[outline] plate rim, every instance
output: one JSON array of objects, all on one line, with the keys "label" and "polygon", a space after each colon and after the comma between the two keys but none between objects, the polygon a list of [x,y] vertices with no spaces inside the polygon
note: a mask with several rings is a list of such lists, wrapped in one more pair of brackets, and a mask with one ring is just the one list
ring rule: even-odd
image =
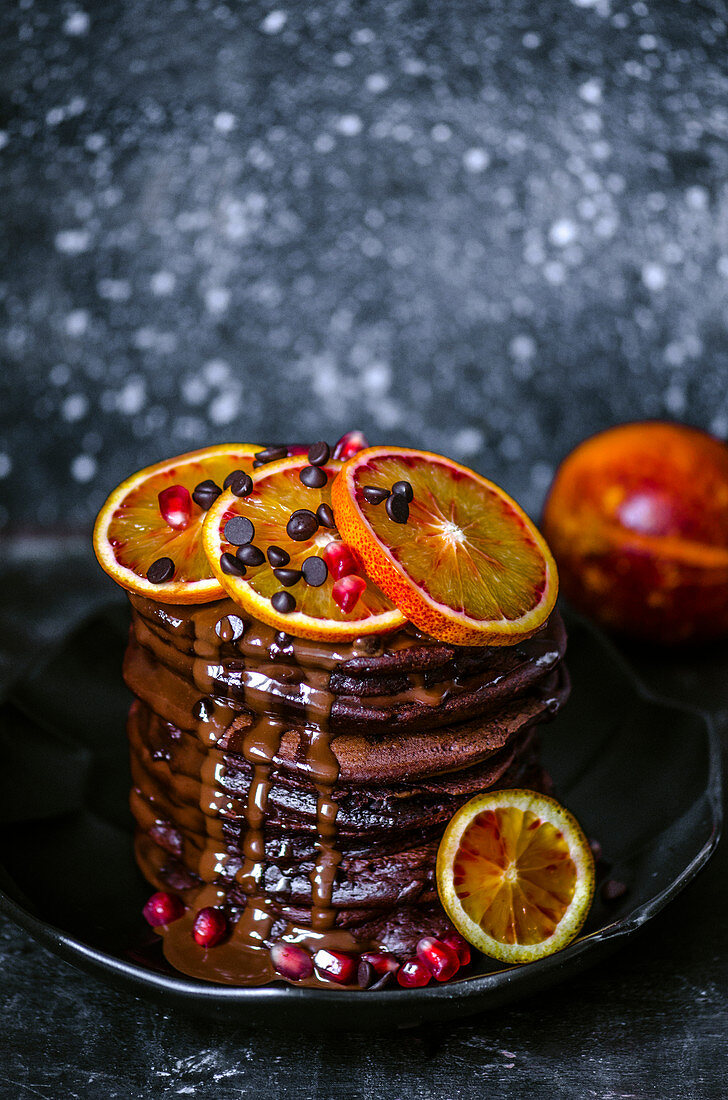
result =
[{"label": "plate rim", "polygon": [[[258,987],[236,987],[171,975],[136,964],[92,946],[32,912],[13,898],[6,887],[15,882],[0,862],[0,911],[45,947],[75,967],[133,990],[159,997],[170,994],[188,1007],[199,1003],[222,1007],[239,1004],[269,1006],[277,1002],[291,1006],[306,1002],[313,1008],[330,1004],[351,1005],[353,997],[358,1006],[369,1005],[371,1009],[390,1004],[393,993],[399,1005],[474,999],[510,986],[518,974],[528,974],[536,983],[554,968],[570,971],[583,954],[590,954],[589,962],[596,962],[606,950],[616,948],[623,937],[633,934],[656,916],[693,880],[712,856],[720,840],[723,823],[722,745],[711,716],[701,708],[666,698],[648,688],[606,634],[570,606],[563,607],[569,620],[588,632],[605,651],[639,697],[646,702],[699,720],[708,741],[708,779],[701,796],[706,798],[710,812],[710,833],[696,854],[662,890],[628,914],[576,940],[558,952],[530,963],[465,977],[451,983],[436,983],[420,989],[392,988],[378,991],[298,988],[280,982]],[[97,607],[43,654],[42,663],[48,663],[88,621],[123,606],[117,601]],[[24,668],[2,695],[0,702],[7,702],[26,673]]]}]

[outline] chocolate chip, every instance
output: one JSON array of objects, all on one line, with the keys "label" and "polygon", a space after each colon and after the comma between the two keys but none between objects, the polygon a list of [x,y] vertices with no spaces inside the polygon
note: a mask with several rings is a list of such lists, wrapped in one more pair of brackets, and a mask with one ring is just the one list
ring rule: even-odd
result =
[{"label": "chocolate chip", "polygon": [[198,484],[193,491],[191,495],[194,502],[205,511],[209,509],[214,502],[221,493],[220,487],[211,479],[206,479]]},{"label": "chocolate chip", "polygon": [[287,446],[276,445],[270,446],[260,451],[255,453],[255,460],[261,464],[265,464],[287,456],[288,450]]},{"label": "chocolate chip", "polygon": [[312,556],[305,559],[302,564],[302,570],[303,576],[307,584],[314,587],[319,587],[324,583],[328,575],[328,568],[326,562],[321,558],[316,556]]},{"label": "chocolate chip", "polygon": [[220,619],[215,626],[215,632],[220,639],[227,642],[239,639],[243,634],[245,630],[245,621],[238,615],[231,614]]},{"label": "chocolate chip", "polygon": [[329,528],[335,528],[336,523],[333,511],[328,504],[323,503],[319,505],[316,511],[316,516],[321,526]]},{"label": "chocolate chip", "polygon": [[254,460],[252,464],[252,469],[256,469],[264,465],[265,465],[265,463],[261,461],[257,460]]},{"label": "chocolate chip", "polygon": [[361,989],[368,989],[373,983],[376,973],[372,965],[367,960],[360,960],[357,972],[357,983]]},{"label": "chocolate chip", "polygon": [[245,517],[241,516],[233,516],[227,522],[224,529],[224,537],[230,543],[237,546],[241,546],[250,543],[254,537],[255,531],[253,523]]},{"label": "chocolate chip", "polygon": [[305,509],[296,511],[291,517],[287,524],[286,531],[289,537],[294,541],[305,541],[311,538],[318,529],[319,525],[318,521],[314,513]]},{"label": "chocolate chip", "polygon": [[362,494],[365,500],[372,505],[377,505],[381,503],[390,496],[390,491],[386,489],[368,485],[363,487]]},{"label": "chocolate chip", "polygon": [[609,879],[602,884],[601,891],[602,899],[607,903],[611,903],[616,901],[623,897],[627,892],[627,887],[625,883],[613,879]]},{"label": "chocolate chip", "polygon": [[153,562],[150,566],[147,572],[147,579],[154,584],[162,584],[169,580],[173,577],[175,570],[175,565],[171,558],[167,557],[161,557]]},{"label": "chocolate chip", "polygon": [[296,603],[295,598],[287,591],[282,590],[275,593],[271,598],[271,603],[274,609],[280,613],[287,614],[291,612],[295,609]]},{"label": "chocolate chip", "polygon": [[290,587],[297,583],[302,577],[302,570],[285,568],[277,568],[272,571],[277,579],[286,587]]},{"label": "chocolate chip", "polygon": [[265,555],[259,548],[250,544],[241,546],[237,551],[236,558],[246,566],[255,567],[262,565],[265,561]]},{"label": "chocolate chip", "polygon": [[233,576],[242,576],[246,574],[246,569],[245,565],[237,560],[236,556],[225,551],[220,557],[220,567],[225,574]]},{"label": "chocolate chip", "polygon": [[272,567],[282,567],[287,565],[290,560],[290,555],[283,549],[275,545],[270,545],[267,550],[267,558]]},{"label": "chocolate chip", "polygon": [[401,480],[394,483],[392,487],[392,492],[403,497],[408,504],[413,500],[414,493],[411,484],[405,480]]},{"label": "chocolate chip", "polygon": [[327,483],[328,477],[325,471],[317,466],[310,465],[302,468],[299,474],[299,479],[306,487],[318,489],[322,488]]},{"label": "chocolate chip", "polygon": [[329,461],[330,455],[330,447],[326,442],[322,441],[313,444],[309,449],[307,457],[311,466],[318,467],[323,466]]},{"label": "chocolate chip", "polygon": [[223,483],[223,488],[231,490],[235,496],[242,498],[248,496],[252,490],[253,486],[252,480],[249,474],[241,470],[236,470],[227,476]]},{"label": "chocolate chip", "polygon": [[403,524],[406,523],[409,517],[409,506],[403,495],[398,493],[394,493],[387,498],[385,508],[390,519],[397,523]]}]

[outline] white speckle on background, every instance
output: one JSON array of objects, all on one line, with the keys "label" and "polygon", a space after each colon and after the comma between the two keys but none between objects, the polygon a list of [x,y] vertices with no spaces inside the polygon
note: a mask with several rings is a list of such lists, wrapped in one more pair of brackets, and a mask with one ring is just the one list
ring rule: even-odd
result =
[{"label": "white speckle on background", "polygon": [[205,304],[208,311],[215,315],[219,315],[223,313],[227,310],[230,303],[231,293],[227,288],[219,287],[214,287],[205,292]]},{"label": "white speckle on background", "polygon": [[286,12],[280,9],[269,12],[260,24],[260,28],[265,34],[274,35],[280,33],[286,24],[288,17]]},{"label": "white speckle on background", "polygon": [[9,137],[7,131],[0,130],[0,151],[7,145],[9,141]]},{"label": "white speckle on background", "polygon": [[55,246],[57,251],[71,255],[80,254],[88,250],[90,243],[90,233],[84,229],[70,229],[57,232],[55,238]]},{"label": "white speckle on background", "polygon": [[476,454],[483,448],[485,440],[483,432],[479,429],[472,427],[466,427],[457,432],[452,440],[452,446],[454,451],[460,456],[467,457]]},{"label": "white speckle on background", "polygon": [[361,118],[355,114],[346,114],[339,117],[335,124],[338,132],[345,136],[356,136],[361,132],[363,125]]},{"label": "white speckle on background", "polygon": [[529,334],[518,334],[510,341],[509,348],[510,355],[515,359],[525,361],[532,359],[535,355],[537,350],[535,341]]},{"label": "white speckle on background", "polygon": [[160,297],[169,295],[174,291],[176,283],[176,277],[170,272],[162,270],[153,274],[150,279],[150,287],[153,294]]},{"label": "white speckle on background", "polygon": [[88,312],[82,309],[78,309],[72,311],[67,314],[64,322],[64,327],[67,334],[72,337],[79,337],[85,334],[88,328],[90,318]]},{"label": "white speckle on background", "polygon": [[0,478],[6,478],[10,473],[12,469],[12,461],[10,455],[4,452],[0,453]]},{"label": "white speckle on background", "polygon": [[220,386],[226,384],[230,376],[231,371],[228,363],[220,359],[213,359],[204,364],[202,372],[205,382],[212,386]]},{"label": "white speckle on background", "polygon": [[579,85],[579,96],[583,101],[592,105],[600,104],[602,100],[602,86],[599,80],[592,78]]},{"label": "white speckle on background", "polygon": [[524,34],[522,38],[522,43],[525,48],[530,50],[537,49],[541,44],[541,37],[538,33],[530,31]]},{"label": "white speckle on background", "polygon": [[371,74],[366,78],[365,85],[368,91],[374,94],[380,94],[387,90],[389,86],[389,79],[385,74],[377,72]]},{"label": "white speckle on background", "polygon": [[544,266],[543,270],[546,281],[552,285],[561,285],[565,280],[566,274],[566,270],[563,264],[558,261],[548,261]]},{"label": "white speckle on background", "polygon": [[88,410],[88,400],[84,394],[79,393],[70,395],[64,399],[60,407],[61,417],[68,422],[74,422],[84,417]]},{"label": "white speckle on background", "polygon": [[374,362],[367,366],[361,373],[361,383],[364,390],[370,397],[375,397],[383,395],[390,388],[392,373],[389,364],[382,362]]},{"label": "white speckle on background", "polygon": [[447,124],[441,123],[437,123],[432,128],[430,132],[433,140],[438,143],[442,143],[448,141],[452,135],[452,130]]},{"label": "white speckle on background", "polygon": [[348,51],[342,51],[334,52],[332,59],[334,65],[340,68],[345,68],[351,65],[353,60],[353,55]]},{"label": "white speckle on background", "polygon": [[237,119],[235,115],[228,111],[221,111],[215,116],[213,124],[216,130],[221,133],[227,134],[233,131],[237,123]]},{"label": "white speckle on background", "polygon": [[240,412],[240,398],[239,393],[232,391],[228,391],[220,394],[211,401],[208,407],[208,415],[212,423],[218,425],[223,425],[231,422],[236,419]]},{"label": "white speckle on background", "polygon": [[709,194],[706,188],[698,185],[686,188],[685,196],[687,204],[691,209],[698,210],[706,210],[709,204]]},{"label": "white speckle on background", "polygon": [[669,386],[664,395],[664,401],[666,409],[675,416],[682,414],[685,410],[686,406],[686,395],[684,389],[677,384],[674,383]]},{"label": "white speckle on background", "polygon": [[181,385],[181,391],[182,397],[186,404],[195,406],[203,403],[208,398],[208,387],[205,381],[197,375],[193,375],[184,379]]},{"label": "white speckle on background", "polygon": [[475,173],[480,173],[487,169],[490,163],[490,157],[485,149],[478,147],[474,147],[467,150],[463,155],[463,165],[468,172]]},{"label": "white speckle on background", "polygon": [[660,265],[654,262],[648,262],[642,268],[641,274],[642,280],[647,289],[653,292],[658,292],[663,290],[667,283],[667,275],[665,269]]},{"label": "white speckle on background", "polygon": [[326,133],[322,133],[317,136],[314,141],[314,147],[317,152],[324,153],[328,153],[332,151],[336,144],[332,136]]},{"label": "white speckle on background", "polygon": [[70,467],[71,476],[77,481],[83,483],[90,481],[95,475],[97,467],[96,461],[92,456],[84,454],[78,454],[72,461]]},{"label": "white speckle on background", "polygon": [[117,410],[126,415],[135,415],[142,410],[146,401],[146,387],[145,382],[140,376],[131,376],[115,396],[115,406]]},{"label": "white speckle on background", "polygon": [[573,222],[567,219],[561,219],[553,224],[549,231],[549,239],[551,243],[558,247],[566,247],[576,239],[577,235],[577,227]]},{"label": "white speckle on background", "polygon": [[90,18],[87,12],[80,10],[75,10],[68,15],[63,25],[63,32],[67,35],[73,37],[79,37],[87,34],[90,27]]}]

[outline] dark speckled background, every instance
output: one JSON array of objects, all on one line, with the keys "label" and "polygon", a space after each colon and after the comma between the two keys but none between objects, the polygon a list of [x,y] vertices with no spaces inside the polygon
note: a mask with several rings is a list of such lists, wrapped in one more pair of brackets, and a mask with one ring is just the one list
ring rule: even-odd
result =
[{"label": "dark speckled background", "polygon": [[0,5],[0,187],[1,523],[12,528],[87,525],[115,482],[147,462],[215,441],[332,438],[357,424],[375,441],[407,442],[446,451],[498,479],[536,512],[558,459],[581,437],[613,421],[666,415],[728,434],[726,291],[728,287],[728,75],[725,4],[596,0],[490,3],[339,2],[286,5],[182,0],[74,3],[51,0],[7,2]]},{"label": "dark speckled background", "polygon": [[[211,442],[335,438],[349,427],[362,426],[373,442],[407,442],[448,452],[500,480],[535,514],[560,457],[584,435],[618,421],[664,415],[728,434],[728,9],[722,0],[585,0],[248,2],[229,0],[0,0],[0,527],[16,536],[0,542],[0,687],[114,591],[91,557],[87,528],[109,489],[140,465]],[[74,971],[4,920],[0,925],[0,1100],[154,1100],[173,1097],[431,1100],[435,1098],[717,1100],[726,1094],[726,858],[724,847],[697,882],[613,961],[537,999],[466,1023],[384,1036],[314,1037],[208,1024],[156,1009]],[[628,653],[656,688],[710,709],[722,731],[728,727],[725,647],[693,657],[646,655],[641,645]]]}]

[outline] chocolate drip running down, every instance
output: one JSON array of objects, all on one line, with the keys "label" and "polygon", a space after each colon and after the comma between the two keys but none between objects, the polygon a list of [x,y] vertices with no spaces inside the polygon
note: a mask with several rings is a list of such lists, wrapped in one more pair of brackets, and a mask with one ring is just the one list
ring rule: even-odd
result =
[{"label": "chocolate drip running down", "polygon": [[[437,901],[433,874],[437,844],[449,817],[472,795],[495,785],[543,786],[533,729],[557,711],[569,691],[561,663],[565,646],[564,628],[556,612],[539,636],[514,648],[453,647],[419,635],[414,628],[348,643],[313,642],[284,635],[249,617],[230,600],[194,607],[171,606],[132,596],[132,623],[124,675],[136,698],[129,719],[133,782],[131,804],[137,823],[137,858],[143,874],[158,888],[179,893],[188,907],[185,915],[162,931],[167,961],[185,974],[234,985],[257,985],[280,979],[271,966],[268,945],[277,939],[359,953],[367,947],[409,952],[421,934],[440,933],[448,924]],[[205,906],[222,906],[233,929],[227,941],[209,950],[198,946],[191,933],[196,913]],[[314,976],[304,984],[329,985]]]}]

